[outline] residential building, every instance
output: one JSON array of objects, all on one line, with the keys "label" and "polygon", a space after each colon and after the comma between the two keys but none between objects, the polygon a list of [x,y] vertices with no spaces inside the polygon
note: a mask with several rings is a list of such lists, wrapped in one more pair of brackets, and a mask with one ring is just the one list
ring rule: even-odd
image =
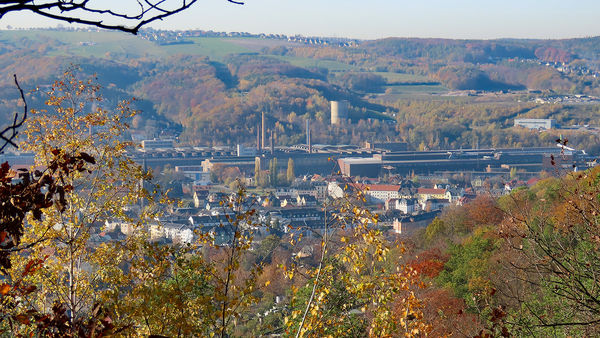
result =
[{"label": "residential building", "polygon": [[440,210],[450,205],[451,204],[450,200],[446,199],[441,199],[434,198],[426,200],[420,202],[421,208],[422,210],[429,211]]},{"label": "residential building", "polygon": [[402,191],[402,185],[378,184],[357,184],[355,188],[362,190],[368,198],[370,203],[384,203],[390,199],[410,198],[413,196],[403,196]]},{"label": "residential building", "polygon": [[445,199],[449,201],[453,200],[452,199],[452,195],[450,191],[446,189],[426,188],[420,188],[417,190],[417,194],[419,201],[425,201],[431,199]]},{"label": "residential building", "polygon": [[294,183],[290,189],[291,192],[300,195],[310,195],[314,196],[318,200],[322,200],[326,199],[327,195],[328,187],[326,182],[314,181],[299,181],[301,182]]},{"label": "residential building", "polygon": [[199,208],[203,207],[207,199],[209,194],[209,190],[207,189],[194,189],[193,197],[194,207]]},{"label": "residential building", "polygon": [[405,214],[413,214],[421,210],[419,202],[416,198],[403,198],[399,199],[391,199],[386,202],[386,210],[398,210]]},{"label": "residential building", "polygon": [[420,228],[428,226],[434,218],[440,214],[440,211],[433,211],[414,215],[409,215],[397,218],[393,221],[392,225],[394,233],[403,234],[409,234]]},{"label": "residential building", "polygon": [[298,196],[296,200],[296,205],[299,206],[317,206],[318,202],[316,198],[312,195],[308,195],[302,194],[304,195],[298,195]]}]

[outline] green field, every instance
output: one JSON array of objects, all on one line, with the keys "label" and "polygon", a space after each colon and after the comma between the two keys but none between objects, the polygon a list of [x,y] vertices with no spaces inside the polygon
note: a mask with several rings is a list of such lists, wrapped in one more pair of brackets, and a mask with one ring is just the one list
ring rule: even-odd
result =
[{"label": "green field", "polygon": [[418,95],[435,94],[441,94],[445,93],[449,91],[447,88],[441,85],[396,85],[392,86],[386,86],[387,93],[394,94]]},{"label": "green field", "polygon": [[432,82],[432,79],[426,76],[411,74],[402,73],[388,72],[371,72],[374,74],[380,75],[386,79],[388,83],[419,83]]},{"label": "green field", "polygon": [[130,34],[115,32],[80,32],[24,30],[20,31],[0,32],[0,39],[6,42],[17,42],[24,38],[41,42],[45,41],[52,42],[55,49],[49,55],[71,55],[89,57],[93,56],[100,57],[161,57],[180,54],[185,54],[206,56],[214,60],[220,60],[230,54],[252,52],[252,50],[228,41],[224,38],[188,38],[193,44],[160,45]]},{"label": "green field", "polygon": [[[69,55],[88,57],[115,58],[163,57],[172,55],[183,54],[206,56],[213,60],[222,60],[230,54],[257,52],[257,47],[265,41],[252,38],[238,38],[202,37],[186,38],[191,44],[160,45],[130,34],[118,32],[100,32],[29,30],[17,30],[15,31],[0,31],[0,40],[18,45],[23,38],[40,42],[50,42],[53,49],[47,54],[56,56]],[[326,68],[332,72],[357,71],[356,67],[341,62],[330,60],[322,60],[290,56],[268,55],[302,68]],[[390,73],[386,76],[393,81],[404,81],[406,75]],[[411,78],[405,81],[421,81],[423,80]],[[249,43],[240,43],[241,40]]]},{"label": "green field", "polygon": [[187,40],[193,41],[193,44],[183,44],[173,45],[157,46],[170,55],[182,54],[201,55],[206,56],[214,60],[221,60],[229,54],[244,53],[254,52],[252,50],[231,42],[226,38],[208,38],[200,37],[198,38],[188,38]]},{"label": "green field", "polygon": [[336,72],[351,71],[356,69],[356,67],[341,62],[330,60],[323,60],[306,58],[290,56],[270,55],[271,57],[286,61],[293,65],[300,67],[307,68],[327,68],[331,72]]}]

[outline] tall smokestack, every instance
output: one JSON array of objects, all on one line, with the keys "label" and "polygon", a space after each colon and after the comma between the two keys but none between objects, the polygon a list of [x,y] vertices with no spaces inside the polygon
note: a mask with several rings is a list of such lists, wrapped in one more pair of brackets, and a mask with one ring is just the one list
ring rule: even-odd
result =
[{"label": "tall smokestack", "polygon": [[308,149],[309,153],[312,153],[312,146],[311,131],[309,127],[308,134]]},{"label": "tall smokestack", "polygon": [[257,123],[256,141],[257,142],[256,145],[258,151],[262,150],[261,149],[260,136],[260,125],[261,124]]},{"label": "tall smokestack", "polygon": [[265,131],[266,133],[265,124],[265,115],[263,111],[262,114],[262,132],[261,145],[261,149],[264,148],[265,148]]},{"label": "tall smokestack", "polygon": [[308,152],[311,153],[312,153],[311,135],[310,124],[308,118],[306,121],[306,143],[308,147]]},{"label": "tall smokestack", "polygon": [[310,129],[310,124],[308,118],[306,121],[306,144],[308,145],[310,142],[310,135],[309,137]]}]

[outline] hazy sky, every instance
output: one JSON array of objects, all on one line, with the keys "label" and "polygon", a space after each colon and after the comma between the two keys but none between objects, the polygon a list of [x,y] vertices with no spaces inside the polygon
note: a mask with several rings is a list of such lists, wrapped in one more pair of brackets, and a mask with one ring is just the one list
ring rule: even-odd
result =
[{"label": "hazy sky", "polygon": [[[291,35],[346,37],[369,39],[395,36],[402,37],[485,38],[515,37],[522,38],[560,38],[593,36],[600,35],[600,0],[422,0],[418,1],[406,0],[247,0],[244,6],[235,5],[222,0],[201,0],[192,8],[153,26],[158,28],[173,29],[198,29],[220,31],[242,31],[256,33],[281,33]],[[0,20],[0,26],[27,27],[56,26],[57,23],[41,19],[32,15],[12,14]],[[101,0],[106,3],[123,3],[127,0]]]}]

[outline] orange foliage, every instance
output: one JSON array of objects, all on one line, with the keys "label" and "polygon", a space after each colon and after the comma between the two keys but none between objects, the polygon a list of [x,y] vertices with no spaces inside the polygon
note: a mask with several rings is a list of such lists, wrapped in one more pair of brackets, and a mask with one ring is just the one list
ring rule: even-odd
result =
[{"label": "orange foliage", "polygon": [[421,296],[423,301],[423,312],[424,320],[431,325],[432,331],[428,334],[433,337],[461,336],[468,337],[473,337],[483,327],[476,314],[466,312],[466,305],[463,299],[452,296],[451,292],[443,289],[428,288]]},{"label": "orange foliage", "polygon": [[494,198],[488,195],[479,195],[471,202],[465,206],[467,213],[467,220],[468,226],[472,229],[478,225],[498,225],[504,217],[504,212],[498,207]]},{"label": "orange foliage", "polygon": [[535,56],[544,61],[553,62],[569,62],[573,59],[573,55],[570,52],[552,47],[540,47],[535,50]]},{"label": "orange foliage", "polygon": [[448,260],[448,256],[442,253],[438,248],[434,248],[423,252],[417,256],[414,260],[409,263],[409,266],[413,269],[420,275],[425,276],[429,278],[433,278],[437,277],[439,273],[443,270],[445,262]]}]

